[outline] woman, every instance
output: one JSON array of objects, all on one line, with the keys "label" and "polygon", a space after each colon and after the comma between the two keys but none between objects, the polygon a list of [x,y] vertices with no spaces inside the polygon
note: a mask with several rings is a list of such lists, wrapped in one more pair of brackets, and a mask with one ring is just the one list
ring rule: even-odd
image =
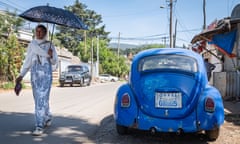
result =
[{"label": "woman", "polygon": [[35,125],[36,127],[32,134],[36,136],[42,135],[44,127],[49,126],[50,126],[52,119],[52,117],[49,110],[49,99],[50,91],[52,83],[52,65],[54,65],[58,63],[58,59],[56,51],[54,46],[46,39],[47,33],[47,28],[43,25],[38,25],[35,30],[36,39],[31,41],[29,45],[27,50],[27,54],[24,62],[22,68],[21,72],[19,76],[16,80],[16,83],[20,83],[27,72],[29,69],[31,72],[31,82],[33,94],[35,105],[35,117],[36,123]]}]

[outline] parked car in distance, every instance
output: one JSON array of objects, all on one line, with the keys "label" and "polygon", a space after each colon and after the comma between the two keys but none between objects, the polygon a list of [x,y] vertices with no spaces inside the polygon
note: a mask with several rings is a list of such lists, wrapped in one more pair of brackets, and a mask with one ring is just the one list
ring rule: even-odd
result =
[{"label": "parked car in distance", "polygon": [[204,132],[209,139],[210,140],[216,140],[219,135],[220,128],[224,122],[224,108],[222,98],[219,91],[208,83],[207,74],[202,56],[190,50],[178,48],[156,48],[143,51],[135,55],[131,65],[131,69],[128,82],[119,87],[116,94],[114,108],[114,119],[116,123],[116,129],[119,134],[126,134],[130,128],[147,131],[152,133],[163,132],[174,132],[177,134],[183,133]]},{"label": "parked car in distance", "polygon": [[73,86],[73,84],[79,84],[81,86],[89,86],[91,83],[91,76],[90,71],[88,66],[84,64],[80,64],[82,65],[68,65],[65,71],[60,74],[59,82],[61,87],[62,87],[66,84],[70,84],[70,86]]},{"label": "parked car in distance", "polygon": [[98,78],[99,78],[100,82],[115,82],[119,80],[119,78],[115,76],[113,76],[109,74],[100,74]]}]

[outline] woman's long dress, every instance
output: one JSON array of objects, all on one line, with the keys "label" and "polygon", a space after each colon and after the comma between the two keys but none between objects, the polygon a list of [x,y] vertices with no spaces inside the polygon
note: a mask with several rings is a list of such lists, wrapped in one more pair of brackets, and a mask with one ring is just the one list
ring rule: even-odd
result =
[{"label": "woman's long dress", "polygon": [[49,110],[49,98],[52,81],[52,68],[50,63],[47,63],[41,64],[37,62],[32,66],[31,71],[31,81],[33,94],[34,98],[35,106],[35,112],[36,126],[39,127],[44,127],[46,121],[52,118]]},{"label": "woman's long dress", "polygon": [[52,64],[56,63],[57,61],[57,56],[56,52],[55,47],[52,47],[53,51],[53,60],[48,57],[46,57],[48,49],[49,49],[51,43],[46,43],[36,45],[41,47],[40,48],[46,52],[46,56],[41,56],[40,54],[35,51],[37,51],[36,47],[33,47],[37,44],[32,42],[28,48],[26,59],[24,63],[21,75],[24,76],[28,70],[29,68],[31,72],[31,81],[32,89],[35,105],[35,113],[36,127],[40,127],[43,128],[48,120],[51,119],[51,116],[49,108],[49,98],[52,82]]}]

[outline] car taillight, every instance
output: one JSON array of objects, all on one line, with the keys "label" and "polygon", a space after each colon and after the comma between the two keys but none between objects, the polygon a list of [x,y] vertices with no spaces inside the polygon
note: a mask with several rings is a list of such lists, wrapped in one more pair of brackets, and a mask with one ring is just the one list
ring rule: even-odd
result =
[{"label": "car taillight", "polygon": [[129,107],[130,105],[130,95],[129,97],[128,93],[124,93],[126,94],[123,94],[121,101],[121,107]]},{"label": "car taillight", "polygon": [[209,97],[208,96],[205,100],[205,111],[210,112],[214,112],[215,108],[215,104],[213,99]]}]

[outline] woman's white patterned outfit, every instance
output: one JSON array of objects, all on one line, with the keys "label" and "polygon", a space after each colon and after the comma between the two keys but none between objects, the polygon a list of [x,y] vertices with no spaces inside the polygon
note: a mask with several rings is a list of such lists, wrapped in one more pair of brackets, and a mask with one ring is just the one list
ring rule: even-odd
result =
[{"label": "woman's white patterned outfit", "polygon": [[[38,127],[43,128],[47,120],[51,119],[51,115],[49,109],[49,98],[52,81],[52,65],[57,64],[58,60],[57,54],[54,46],[52,45],[51,45],[49,41],[41,40],[33,40],[29,45],[27,50],[27,54],[20,74],[23,77],[27,72],[29,69],[31,72],[31,82],[35,105],[35,111],[36,127]],[[48,49],[50,48],[50,44],[51,46],[52,51],[53,49],[53,56],[51,59],[48,54]]]}]

